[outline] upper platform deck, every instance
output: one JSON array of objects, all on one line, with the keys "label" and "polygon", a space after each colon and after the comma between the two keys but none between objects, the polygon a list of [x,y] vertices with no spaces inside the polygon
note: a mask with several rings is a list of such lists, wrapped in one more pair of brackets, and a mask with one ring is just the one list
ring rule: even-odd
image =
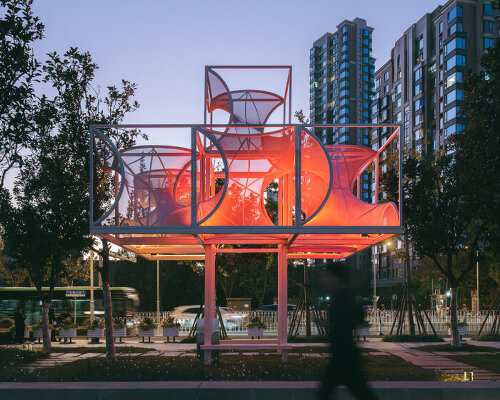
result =
[{"label": "upper platform deck", "polygon": [[[287,245],[289,257],[320,258],[343,258],[401,232],[401,211],[398,203],[378,203],[379,159],[388,145],[399,150],[400,125],[320,125],[324,129],[369,129],[380,126],[388,130],[388,139],[378,152],[364,146],[341,145],[324,145],[314,134],[315,125],[290,124],[290,103],[286,101],[291,91],[290,70],[282,95],[263,90],[230,90],[213,67],[206,67],[205,117],[209,116],[210,123],[195,125],[113,125],[91,126],[90,133],[92,187],[90,233],[105,237],[115,243],[151,259],[202,258],[205,244]],[[111,139],[117,131],[139,129],[151,139],[146,143],[119,150]],[[363,201],[360,195],[360,176],[365,172],[372,173],[373,179],[374,203]],[[284,119],[279,123],[268,123],[272,113],[282,114]],[[213,123],[217,112],[227,116],[226,124]]]}]

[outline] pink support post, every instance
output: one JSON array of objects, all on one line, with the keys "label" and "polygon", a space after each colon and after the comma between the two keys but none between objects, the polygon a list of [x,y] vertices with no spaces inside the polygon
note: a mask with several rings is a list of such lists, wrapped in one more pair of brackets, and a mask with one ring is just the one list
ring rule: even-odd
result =
[{"label": "pink support post", "polygon": [[[212,345],[212,320],[215,316],[215,253],[212,245],[208,244],[205,249],[205,293],[204,316],[204,345]],[[210,364],[211,362],[211,350],[204,350],[204,359],[205,363]]]},{"label": "pink support post", "polygon": [[358,176],[357,179],[357,198],[360,199],[361,199],[361,176]]},{"label": "pink support post", "polygon": [[375,159],[375,178],[374,197],[374,204],[378,204],[379,200],[379,155],[377,155]]},{"label": "pink support post", "polygon": [[287,254],[287,249],[285,245],[278,245],[278,256],[278,345],[287,345]]}]

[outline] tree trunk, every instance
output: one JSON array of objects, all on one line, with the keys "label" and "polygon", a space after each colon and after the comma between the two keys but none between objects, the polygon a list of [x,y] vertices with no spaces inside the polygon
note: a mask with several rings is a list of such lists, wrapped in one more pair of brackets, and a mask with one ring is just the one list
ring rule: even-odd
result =
[{"label": "tree trunk", "polygon": [[452,346],[458,347],[461,345],[459,332],[458,330],[457,307],[457,287],[451,287],[450,314],[450,329],[452,337]]},{"label": "tree trunk", "polygon": [[408,235],[405,235],[405,250],[406,254],[405,265],[405,272],[407,284],[406,296],[407,296],[406,300],[408,320],[409,325],[410,335],[414,336],[416,334],[415,330],[415,326],[413,317],[412,296],[412,285],[411,276],[410,259],[409,242]]},{"label": "tree trunk", "polygon": [[106,358],[109,363],[116,361],[116,355],[114,343],[113,329],[112,306],[110,288],[110,274],[109,251],[107,240],[102,240],[103,246],[103,265],[101,271],[100,269],[102,283],[104,306],[105,333],[106,351]]},{"label": "tree trunk", "polygon": [[308,293],[309,283],[307,265],[307,260],[308,262],[307,258],[304,263],[304,282],[303,286],[304,296],[304,305],[305,309],[306,325],[306,337],[309,338],[311,337],[311,323],[309,305]]},{"label": "tree trunk", "polygon": [[43,347],[46,349],[50,349],[52,346],[51,339],[51,335],[49,325],[49,321],[48,314],[51,303],[51,301],[47,299],[44,299],[42,305],[43,303],[42,318],[42,325],[43,343]]}]

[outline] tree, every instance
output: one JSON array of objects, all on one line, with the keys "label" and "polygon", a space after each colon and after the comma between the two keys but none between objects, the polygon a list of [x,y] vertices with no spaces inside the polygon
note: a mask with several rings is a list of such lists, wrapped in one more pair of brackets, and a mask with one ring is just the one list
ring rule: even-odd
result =
[{"label": "tree", "polygon": [[[483,239],[481,244],[486,256],[485,261],[491,265],[492,279],[495,275],[495,257],[500,251],[500,181],[498,177],[500,173],[500,137],[498,129],[500,125],[500,41],[497,40],[494,47],[489,49],[480,59],[481,72],[467,74],[464,84],[465,94],[465,100],[461,108],[461,114],[465,117],[466,123],[464,130],[455,134],[451,139],[453,147],[456,153],[456,163],[463,180],[463,195],[474,210],[478,223],[478,228],[483,229]],[[499,1],[492,5],[498,9]]]},{"label": "tree", "polygon": [[[56,91],[53,103],[56,110],[55,121],[55,129],[58,133],[58,137],[65,146],[67,163],[71,164],[74,183],[70,186],[80,197],[82,201],[78,207],[78,213],[84,226],[79,231],[80,235],[88,239],[88,212],[90,179],[89,170],[89,154],[88,131],[90,124],[119,124],[127,114],[136,110],[140,105],[133,99],[137,85],[122,79],[120,87],[108,86],[105,97],[101,95],[99,89],[95,89],[92,84],[98,66],[93,61],[89,52],[81,52],[76,48],[70,48],[62,57],[56,53],[49,54],[49,58],[43,67],[45,82],[51,84]],[[102,278],[104,301],[106,340],[106,357],[110,363],[116,359],[113,337],[112,315],[110,285],[110,275],[111,271],[109,255],[110,248],[107,239],[101,239],[101,248],[92,247],[102,256],[103,266],[98,268]],[[93,211],[96,218],[100,218],[114,193],[114,181],[112,172],[96,164],[93,169],[94,173]],[[126,130],[112,129],[105,133],[119,149],[132,146],[140,132],[136,130]]]},{"label": "tree", "polygon": [[67,258],[63,260],[64,269],[65,273],[60,280],[61,285],[71,286],[78,285],[78,283],[88,282],[90,275],[90,260],[88,259],[86,260],[78,254],[74,253],[72,254],[70,253]]},{"label": "tree", "polygon": [[[10,203],[10,211],[4,214],[9,216],[5,224],[5,238],[7,251],[17,263],[27,269],[42,298],[43,306],[44,346],[51,347],[48,326],[48,309],[52,300],[54,285],[63,278],[69,264],[64,262],[69,256],[80,257],[83,251],[93,246],[88,232],[89,220],[89,189],[90,183],[88,129],[91,124],[118,124],[127,113],[135,110],[139,105],[132,100],[135,92],[135,84],[123,80],[120,88],[108,86],[106,96],[101,96],[99,90],[91,87],[97,67],[89,53],[71,47],[62,57],[56,53],[49,54],[47,62],[43,66],[43,82],[52,86],[56,93],[52,100],[43,95],[38,102],[33,129],[36,133],[30,153],[22,167],[14,189],[15,205],[7,199],[2,202],[3,206]],[[111,361],[115,359],[113,340],[111,302],[109,286],[109,247],[107,241],[103,240],[100,252],[104,260],[104,265],[100,272],[102,276],[105,308],[107,359]],[[95,215],[99,215],[109,198],[112,184],[99,184],[108,181],[107,172],[102,172],[93,179],[101,189],[95,197],[99,200]],[[132,144],[137,131],[127,132],[115,130],[109,135],[121,148]],[[42,293],[41,287],[46,284],[50,291]]]},{"label": "tree", "polygon": [[[451,289],[450,316],[452,336],[452,343],[455,347],[460,345],[460,337],[458,332],[457,309],[457,288],[466,278],[475,265],[480,248],[482,230],[480,221],[477,220],[474,211],[466,201],[463,194],[462,176],[452,156],[443,155],[436,159],[407,157],[402,168],[406,179],[403,187],[404,203],[404,214],[408,227],[409,239],[419,257],[426,257],[433,261],[435,267],[447,278]],[[466,262],[458,262],[461,256],[465,256]]]},{"label": "tree", "polygon": [[[72,154],[68,154],[68,147],[58,134],[53,134],[55,111],[51,104],[46,110],[44,104],[48,104],[43,97],[39,111],[42,115],[37,118],[38,123],[35,127],[37,135],[36,146],[26,159],[16,180],[14,189],[15,205],[11,205],[11,211],[5,225],[5,237],[7,252],[17,264],[27,270],[41,297],[43,309],[43,317],[44,347],[51,348],[48,313],[52,300],[55,285],[62,276],[66,267],[63,261],[71,254],[81,254],[84,249],[90,247],[90,238],[84,233],[87,228],[84,208],[86,204],[85,188],[81,185],[76,174],[79,170],[73,166]],[[41,290],[45,284],[49,286],[49,292]]]},{"label": "tree", "polygon": [[40,63],[34,58],[32,44],[43,37],[44,26],[32,12],[31,8],[32,0],[0,0],[0,122],[0,181],[0,191],[3,189],[8,172],[22,164],[22,151],[28,148],[32,137],[33,112],[36,101],[36,97],[33,86],[40,74]]}]

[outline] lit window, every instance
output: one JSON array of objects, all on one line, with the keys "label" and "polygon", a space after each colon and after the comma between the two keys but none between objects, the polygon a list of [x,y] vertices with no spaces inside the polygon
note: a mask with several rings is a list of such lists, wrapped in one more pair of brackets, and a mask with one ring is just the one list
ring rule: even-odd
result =
[{"label": "lit window", "polygon": [[455,18],[464,16],[463,15],[463,11],[462,6],[458,5],[457,4],[448,14],[448,22],[450,22],[454,20]]},{"label": "lit window", "polygon": [[449,54],[451,52],[456,49],[465,49],[466,47],[466,43],[464,38],[456,38],[445,45],[445,55]]},{"label": "lit window", "polygon": [[463,73],[461,72],[455,72],[447,77],[446,82],[446,88],[448,88],[452,86],[457,83],[461,83],[463,80]]},{"label": "lit window", "polygon": [[446,71],[447,71],[455,67],[456,66],[465,66],[465,55],[457,55],[451,58],[446,61]]},{"label": "lit window", "polygon": [[445,112],[445,122],[447,122],[451,120],[456,118],[459,113],[460,108],[458,107],[454,107],[449,110]]},{"label": "lit window", "polygon": [[414,73],[414,81],[419,81],[417,80],[421,79],[422,75],[422,69],[420,66]]},{"label": "lit window", "polygon": [[483,45],[484,49],[488,49],[493,47],[494,42],[493,38],[483,38]]},{"label": "lit window", "polygon": [[493,33],[494,25],[492,21],[484,21],[483,24],[483,32],[486,33]]},{"label": "lit window", "polygon": [[493,14],[492,5],[489,3],[484,3],[483,6],[483,15],[488,16],[493,16]]},{"label": "lit window", "polygon": [[463,31],[463,27],[462,23],[458,22],[452,25],[448,28],[448,35],[451,35],[455,33],[456,32],[461,32]]},{"label": "lit window", "polygon": [[446,95],[446,103],[447,105],[457,100],[463,100],[464,98],[464,90],[453,90]]},{"label": "lit window", "polygon": [[421,93],[421,84],[419,83],[420,84],[416,84],[414,87],[414,94],[415,96]]},{"label": "lit window", "polygon": [[416,116],[415,114],[414,121],[414,125],[418,125],[422,123],[423,123],[423,114],[417,114]]},{"label": "lit window", "polygon": [[419,99],[414,102],[414,111],[417,111],[423,107],[424,102],[423,98]]}]

